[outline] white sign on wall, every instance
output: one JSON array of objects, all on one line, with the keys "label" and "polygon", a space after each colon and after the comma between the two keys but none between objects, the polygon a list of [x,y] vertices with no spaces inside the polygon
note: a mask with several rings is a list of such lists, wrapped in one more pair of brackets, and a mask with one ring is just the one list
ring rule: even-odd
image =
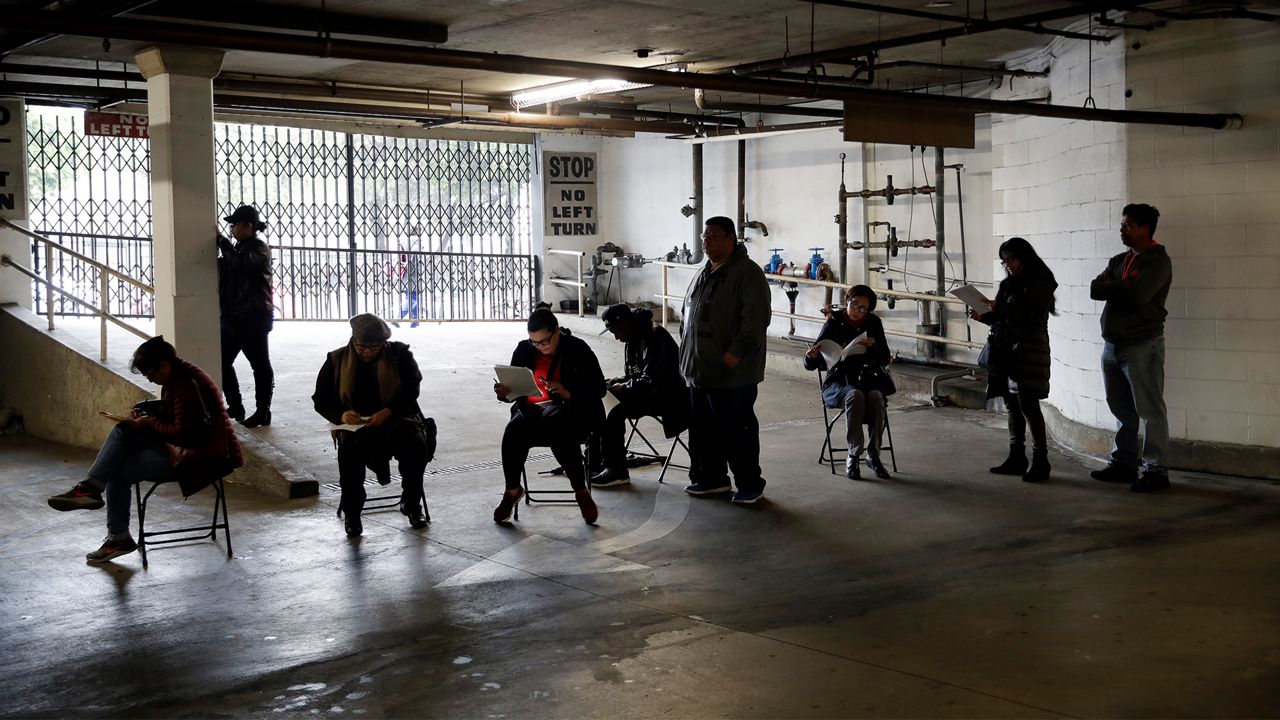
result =
[{"label": "white sign on wall", "polygon": [[544,233],[548,236],[589,236],[598,234],[597,175],[597,153],[545,152],[543,156],[544,200]]},{"label": "white sign on wall", "polygon": [[26,138],[24,104],[22,99],[0,99],[0,217],[12,220],[23,221],[27,216],[27,187]]}]

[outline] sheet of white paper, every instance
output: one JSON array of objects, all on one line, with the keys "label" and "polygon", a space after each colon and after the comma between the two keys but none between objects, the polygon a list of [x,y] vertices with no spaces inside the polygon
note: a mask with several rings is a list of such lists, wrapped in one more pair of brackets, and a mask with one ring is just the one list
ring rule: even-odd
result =
[{"label": "sheet of white paper", "polygon": [[948,291],[950,294],[965,302],[971,308],[982,314],[989,312],[992,309],[985,304],[990,301],[983,293],[974,286],[970,285],[965,285]]},{"label": "sheet of white paper", "polygon": [[865,354],[868,348],[860,343],[868,337],[865,331],[851,341],[842,351],[842,358],[856,355]]},{"label": "sheet of white paper", "polygon": [[367,416],[361,416],[359,424],[340,424],[338,425],[330,424],[330,430],[332,431],[336,430],[355,431],[359,430],[367,426],[366,424],[371,418]]},{"label": "sheet of white paper", "polygon": [[867,348],[859,343],[868,336],[863,332],[842,348],[839,344],[829,339],[825,339],[817,343],[820,353],[826,362],[828,370],[843,359],[853,355],[865,354]]},{"label": "sheet of white paper", "polygon": [[494,369],[498,382],[509,387],[509,398],[526,397],[536,397],[542,394],[536,383],[532,372],[529,368],[516,366],[495,366]]}]

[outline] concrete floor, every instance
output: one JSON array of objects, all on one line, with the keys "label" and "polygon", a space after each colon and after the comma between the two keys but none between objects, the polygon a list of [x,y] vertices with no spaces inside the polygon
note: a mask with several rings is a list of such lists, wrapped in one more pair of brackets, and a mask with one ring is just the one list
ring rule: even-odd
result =
[{"label": "concrete floor", "polygon": [[[1172,490],[1149,497],[1087,479],[1091,465],[1055,451],[1053,480],[1035,487],[985,472],[1003,454],[1003,419],[977,411],[893,406],[900,471],[892,481],[850,481],[814,463],[822,429],[812,381],[774,373],[760,390],[766,501],[749,508],[684,495],[679,473],[659,487],[656,467],[635,471],[630,488],[597,491],[599,527],[585,526],[573,507],[525,507],[515,527],[496,527],[489,518],[502,486],[495,452],[507,409],[490,398],[491,365],[506,361],[522,326],[500,325],[399,328],[424,367],[424,408],[440,422],[440,449],[426,482],[434,523],[416,532],[396,512],[367,513],[364,538],[347,540],[335,515],[336,491],[324,486],[319,498],[281,502],[235,486],[230,491],[235,559],[209,542],[152,551],[149,571],[135,554],[98,568],[82,562],[103,536],[103,512],[53,513],[43,500],[81,478],[92,454],[22,437],[0,437],[0,672],[0,716],[228,717],[269,716],[650,718],[657,717],[1280,717],[1280,483],[1174,473]],[[336,480],[332,449],[308,399],[323,352],[343,341],[343,326],[282,324],[272,338],[280,386],[273,427],[257,431],[327,484]],[[155,523],[191,519],[207,512],[212,497],[153,499]],[[620,344],[591,335],[607,371],[620,366]]]}]

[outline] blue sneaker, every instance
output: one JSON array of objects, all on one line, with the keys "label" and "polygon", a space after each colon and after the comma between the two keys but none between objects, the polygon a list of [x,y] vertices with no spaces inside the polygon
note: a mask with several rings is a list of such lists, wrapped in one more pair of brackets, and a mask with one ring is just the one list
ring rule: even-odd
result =
[{"label": "blue sneaker", "polygon": [[684,491],[690,495],[699,496],[728,493],[732,491],[732,487],[727,480],[711,482],[694,482],[685,487]]},{"label": "blue sneaker", "polygon": [[731,502],[735,504],[741,504],[745,505],[755,503],[763,497],[763,488],[760,489],[746,490],[739,489],[731,498]]}]

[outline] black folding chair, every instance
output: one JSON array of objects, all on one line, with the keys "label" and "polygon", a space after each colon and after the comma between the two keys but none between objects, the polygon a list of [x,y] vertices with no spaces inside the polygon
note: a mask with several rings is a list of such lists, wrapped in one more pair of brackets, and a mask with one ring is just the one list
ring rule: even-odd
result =
[{"label": "black folding chair", "polygon": [[[527,467],[522,469],[521,478],[524,494],[524,501],[526,505],[538,504],[570,504],[576,506],[577,502],[574,489],[544,489],[534,490],[529,483]],[[591,489],[589,480],[590,456],[591,441],[589,436],[584,442],[586,449],[583,454],[583,474],[587,481],[585,486],[589,494]],[[537,472],[538,475],[564,475],[563,467],[558,467],[550,470]],[[519,502],[514,509],[513,519],[519,520]]]},{"label": "black folding chair", "polygon": [[[134,483],[136,508],[139,525],[139,530],[137,543],[144,569],[148,567],[147,546],[191,542],[206,539],[217,541],[216,533],[220,528],[224,531],[228,559],[232,559],[232,550],[224,482],[224,478],[218,478],[211,483],[215,493],[212,518],[209,524],[205,524],[155,531],[145,530],[146,514],[149,501],[154,492],[162,485],[176,483],[177,480],[144,480]],[[142,482],[148,482],[152,485],[144,494],[141,489]],[[148,540],[152,537],[177,536],[158,540]]]},{"label": "black folding chair", "polygon": [[[686,443],[682,438],[683,430],[673,439],[671,447],[665,455],[661,454],[656,448],[639,429],[638,425],[640,418],[628,418],[631,428],[624,448],[629,453],[628,466],[632,467],[660,462],[664,465],[658,479],[659,483],[664,483],[665,474],[669,468],[689,469],[688,465],[673,464],[672,459],[677,446],[683,447],[687,457],[690,453]],[[630,447],[633,440],[637,435],[648,448],[650,452],[636,451],[631,451]],[[647,416],[652,417],[661,424],[662,419],[659,415]],[[632,455],[641,461],[633,465],[631,461]]]},{"label": "black folding chair", "polygon": [[[837,474],[836,463],[841,460],[841,456],[847,458],[848,451],[846,446],[837,447],[833,444],[831,436],[833,427],[847,414],[842,407],[832,414],[833,408],[829,408],[822,399],[821,390],[826,374],[824,370],[819,369],[817,373],[819,390],[819,398],[823,413],[825,430],[825,438],[818,457],[818,464],[829,464],[833,475]],[[894,473],[898,472],[893,444],[887,397],[885,403],[884,428],[887,443],[882,443],[880,447],[881,454],[888,451]]]}]

